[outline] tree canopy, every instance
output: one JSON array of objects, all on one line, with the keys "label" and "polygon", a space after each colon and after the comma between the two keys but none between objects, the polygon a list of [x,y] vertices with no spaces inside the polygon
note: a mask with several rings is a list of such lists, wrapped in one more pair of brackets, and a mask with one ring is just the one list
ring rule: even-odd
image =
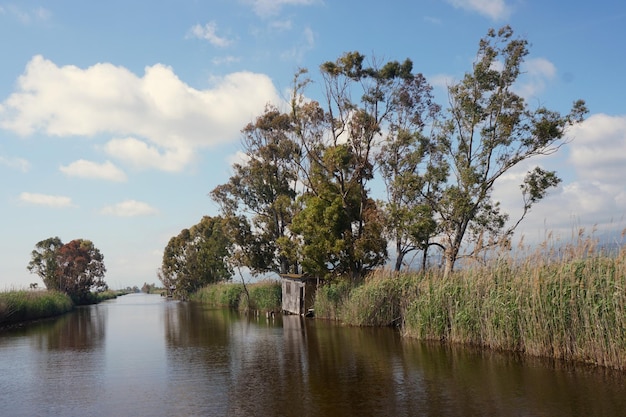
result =
[{"label": "tree canopy", "polygon": [[77,303],[89,302],[91,291],[101,291],[108,288],[104,280],[106,270],[101,252],[94,245],[90,240],[76,239],[64,245],[58,237],[43,240],[37,243],[31,254],[31,260],[26,268],[32,273],[35,273],[41,277],[47,289],[56,290],[66,293]]},{"label": "tree canopy", "polygon": [[231,242],[225,232],[225,224],[223,218],[204,216],[199,223],[188,229],[183,229],[178,235],[171,238],[164,251],[161,268],[158,275],[165,288],[173,291],[179,296],[183,298],[205,285],[231,279],[232,272],[227,260],[230,253]]},{"label": "tree canopy", "polygon": [[[306,99],[305,92],[312,83],[305,69],[295,74],[289,112],[271,106],[242,132],[246,159],[234,167],[234,176],[211,192],[228,226],[237,265],[249,267],[252,272],[309,273],[324,277],[342,275],[357,279],[387,262],[388,241],[395,243],[397,271],[404,266],[404,256],[413,251],[423,251],[422,267],[427,268],[427,251],[434,246],[440,249],[445,275],[452,271],[459,256],[475,257],[492,247],[505,244],[532,207],[560,182],[556,172],[533,166],[520,184],[522,215],[512,222],[492,197],[498,179],[515,167],[538,156],[554,153],[567,141],[567,128],[582,121],[586,110],[583,100],[576,101],[567,115],[540,106],[532,109],[515,90],[528,49],[527,40],[516,37],[508,25],[498,30],[491,29],[479,43],[475,63],[462,80],[448,87],[449,106],[443,107],[433,101],[432,88],[421,73],[414,72],[412,61],[368,62],[360,52],[349,52],[320,66],[323,101]],[[376,179],[385,183],[387,200],[375,199],[370,188]]]}]

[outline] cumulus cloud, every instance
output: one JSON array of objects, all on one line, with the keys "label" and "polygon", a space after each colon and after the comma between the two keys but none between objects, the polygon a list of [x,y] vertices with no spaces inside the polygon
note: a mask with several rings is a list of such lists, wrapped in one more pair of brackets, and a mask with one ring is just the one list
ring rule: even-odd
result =
[{"label": "cumulus cloud", "polygon": [[163,151],[142,141],[132,137],[125,138],[115,138],[109,141],[105,146],[105,151],[111,156],[139,169],[158,169],[163,171],[174,172],[181,171],[186,164],[193,160],[193,147],[184,142],[168,144]]},{"label": "cumulus cloud", "polygon": [[157,210],[146,203],[133,200],[127,200],[117,204],[105,207],[101,209],[100,213],[104,215],[123,217],[128,217],[145,216],[157,214],[159,210]]},{"label": "cumulus cloud", "polygon": [[623,183],[624,177],[624,168],[626,164],[626,115],[614,116],[603,114],[596,114],[591,116],[581,124],[576,126],[570,130],[570,135],[574,138],[571,145],[570,162],[576,167],[579,177],[588,179],[592,181],[600,181],[610,183]]},{"label": "cumulus cloud", "polygon": [[100,164],[96,162],[80,159],[66,166],[60,166],[60,171],[67,175],[67,176],[92,179],[102,179],[112,181],[123,182],[127,180],[126,174],[112,163],[110,161]]},{"label": "cumulus cloud", "polygon": [[199,24],[194,25],[189,31],[187,36],[196,38],[206,40],[214,46],[223,48],[229,46],[234,42],[232,40],[225,37],[222,37],[217,34],[217,26],[216,22],[212,21],[203,26]]},{"label": "cumulus cloud", "polygon": [[251,5],[254,11],[258,16],[265,17],[277,15],[284,6],[308,6],[321,3],[321,0],[243,0],[243,2]]},{"label": "cumulus cloud", "polygon": [[[281,99],[270,78],[263,74],[240,72],[210,79],[211,87],[201,90],[193,88],[181,81],[170,67],[159,64],[146,67],[143,76],[137,76],[127,69],[107,63],[97,64],[84,69],[73,66],[59,66],[41,56],[35,56],[29,62],[23,75],[19,77],[16,90],[0,106],[0,127],[26,137],[37,132],[60,137],[91,137],[104,134],[123,139],[113,139],[107,146],[109,154],[123,160],[133,160],[140,166],[168,170],[180,170],[191,161],[194,150],[236,140],[242,127],[262,111],[268,102],[280,103]],[[145,162],[145,155],[160,155],[158,164]],[[135,154],[127,156],[119,149],[134,149]]]},{"label": "cumulus cloud", "polygon": [[493,20],[500,20],[509,18],[511,14],[511,7],[507,4],[505,0],[447,0],[452,6],[470,11],[476,12]]},{"label": "cumulus cloud", "polygon": [[64,208],[73,206],[71,198],[65,196],[51,195],[44,194],[24,192],[20,194],[19,199],[21,202],[33,205],[37,205],[50,207],[55,208]]},{"label": "cumulus cloud", "polygon": [[29,161],[22,158],[12,157],[5,157],[0,154],[0,164],[9,168],[18,170],[25,173],[29,171],[31,166]]}]

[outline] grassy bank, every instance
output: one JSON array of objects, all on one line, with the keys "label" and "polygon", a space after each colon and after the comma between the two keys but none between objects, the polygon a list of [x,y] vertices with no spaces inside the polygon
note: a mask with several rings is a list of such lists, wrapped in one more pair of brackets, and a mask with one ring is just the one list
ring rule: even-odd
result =
[{"label": "grassy bank", "polygon": [[281,308],[281,286],[279,281],[268,280],[246,285],[249,295],[249,301],[245,291],[244,286],[239,283],[222,283],[209,285],[199,290],[190,297],[191,300],[205,303],[217,307],[225,307],[232,308],[244,311],[247,310],[280,312]]},{"label": "grassy bank", "polygon": [[[57,291],[39,290],[34,291],[30,290],[15,290],[13,291],[0,292],[0,327],[8,326],[44,318],[53,317],[71,311],[76,305],[68,295]],[[91,293],[89,298],[83,301],[81,304],[96,304],[106,300],[117,298],[119,296],[128,294],[128,291],[120,290],[108,290],[103,292]]]},{"label": "grassy bank", "polygon": [[317,316],[339,320],[347,324],[363,326],[398,325],[405,336],[421,339],[470,344],[489,348],[522,352],[526,354],[595,364],[620,369],[626,369],[626,249],[622,249],[617,255],[604,255],[586,242],[582,242],[579,246],[554,252],[541,251],[519,260],[513,259],[501,259],[486,266],[462,269],[445,280],[437,273],[402,275],[379,273],[367,279],[363,285],[353,288],[340,282],[319,290],[315,308]]},{"label": "grassy bank", "polygon": [[69,296],[60,292],[52,291],[34,291],[19,290],[15,291],[0,292],[0,326],[5,326],[28,321],[59,315],[71,310],[74,306]]}]

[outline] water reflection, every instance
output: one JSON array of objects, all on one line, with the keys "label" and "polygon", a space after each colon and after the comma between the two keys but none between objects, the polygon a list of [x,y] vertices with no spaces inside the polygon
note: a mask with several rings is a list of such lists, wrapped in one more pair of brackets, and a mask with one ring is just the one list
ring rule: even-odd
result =
[{"label": "water reflection", "polygon": [[203,305],[164,300],[157,296],[133,295],[76,311],[64,317],[0,334],[0,416],[235,416],[498,416],[620,416],[626,410],[625,379],[622,373],[521,358],[512,355],[403,340],[393,330],[347,328],[332,323],[289,316],[272,319],[244,316],[232,311],[208,308]]}]

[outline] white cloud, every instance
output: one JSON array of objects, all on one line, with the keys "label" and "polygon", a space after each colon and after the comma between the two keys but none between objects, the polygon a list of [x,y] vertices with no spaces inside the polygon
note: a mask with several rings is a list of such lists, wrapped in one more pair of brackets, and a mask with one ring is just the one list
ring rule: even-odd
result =
[{"label": "white cloud", "polygon": [[521,85],[515,90],[519,95],[527,99],[534,97],[541,93],[545,89],[547,81],[553,80],[557,72],[555,66],[548,60],[544,58],[532,58],[525,61],[522,68]]},{"label": "white cloud", "polygon": [[[146,67],[144,75],[140,78],[125,68],[106,63],[97,64],[84,69],[69,65],[60,67],[40,56],[34,56],[29,63],[23,75],[18,78],[17,90],[0,105],[0,127],[24,136],[39,132],[53,136],[92,137],[99,134],[109,134],[115,137],[133,137],[132,141],[124,140],[126,150],[143,142],[141,155],[148,153],[162,155],[158,164],[137,164],[167,170],[179,170],[192,160],[191,156],[195,150],[239,139],[240,129],[253,118],[262,112],[268,102],[280,103],[281,99],[269,77],[251,72],[239,72],[211,79],[211,87],[203,90],[192,88],[180,80],[170,67],[159,64]],[[130,159],[116,150],[122,142],[115,140],[107,146],[109,154],[124,160]],[[136,154],[129,158],[137,163]]]},{"label": "white cloud", "polygon": [[121,217],[128,217],[145,216],[157,214],[159,210],[157,210],[146,203],[133,200],[127,200],[114,205],[104,207],[100,212],[100,214]]},{"label": "white cloud", "polygon": [[101,164],[91,161],[80,159],[66,166],[61,166],[60,171],[71,177],[76,177],[92,179],[101,179],[120,182],[123,182],[127,180],[126,174],[111,162],[107,161]]},{"label": "white cloud", "polygon": [[28,204],[45,206],[49,207],[58,208],[72,207],[73,206],[71,198],[63,196],[32,193],[24,192],[20,194],[19,199],[20,201]]},{"label": "white cloud", "polygon": [[173,143],[162,152],[157,147],[151,146],[144,142],[132,137],[125,138],[115,138],[109,141],[105,146],[105,150],[109,155],[140,169],[152,168],[170,172],[176,172],[180,170],[193,159],[193,149],[184,143]]},{"label": "white cloud", "polygon": [[24,173],[29,171],[31,166],[29,162],[23,158],[11,157],[5,157],[0,154],[0,164],[12,169],[16,169]]},{"label": "white cloud", "polygon": [[237,151],[236,153],[232,154],[228,157],[228,162],[230,166],[235,166],[233,165],[237,164],[243,165],[250,161],[250,158],[245,152],[241,151]]},{"label": "white cloud", "polygon": [[500,20],[509,18],[511,14],[511,7],[507,4],[505,0],[446,0],[454,7],[476,12],[494,20]]},{"label": "white cloud", "polygon": [[626,164],[626,115],[616,116],[611,116],[604,114],[596,114],[591,116],[581,124],[572,128],[569,133],[573,138],[571,145],[570,162],[575,166],[579,176],[590,181],[598,181],[622,185],[625,188],[624,175]]},{"label": "white cloud", "polygon": [[321,0],[243,0],[244,3],[251,4],[255,13],[259,16],[266,17],[278,14],[283,6],[308,6],[321,3]]},{"label": "white cloud", "polygon": [[234,42],[232,40],[227,38],[218,36],[217,33],[217,25],[213,20],[203,26],[199,24],[195,25],[189,30],[188,37],[194,37],[200,39],[206,40],[214,46],[223,48],[229,46]]}]

